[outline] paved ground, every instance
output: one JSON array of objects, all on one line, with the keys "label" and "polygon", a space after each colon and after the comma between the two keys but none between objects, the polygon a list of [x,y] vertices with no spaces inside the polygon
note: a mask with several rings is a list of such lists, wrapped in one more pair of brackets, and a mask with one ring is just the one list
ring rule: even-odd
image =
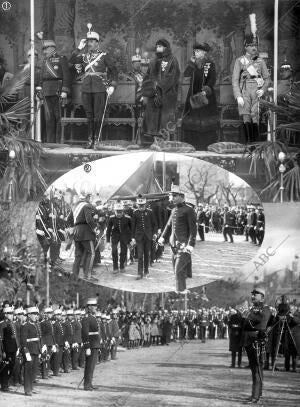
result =
[{"label": "paved ground", "polygon": [[[187,281],[188,288],[204,285],[216,280],[227,278],[238,275],[241,271],[242,267],[253,258],[257,252],[258,247],[245,241],[245,236],[234,236],[234,244],[223,242],[223,234],[210,233],[206,235],[206,242],[198,241],[192,257],[193,261],[193,278]],[[113,274],[112,263],[110,252],[104,250],[104,257],[101,265],[95,267],[95,284],[97,284],[117,289],[140,292],[150,292],[175,291],[175,286],[174,273],[172,268],[170,247],[166,245],[164,254],[161,260],[150,268],[149,278],[136,281],[137,273],[137,262],[127,267],[125,273]],[[66,260],[63,265],[66,272],[71,273],[73,258],[73,252],[62,253]]]},{"label": "paved ground", "polygon": [[[199,407],[237,407],[246,405],[243,400],[249,395],[251,384],[251,375],[249,369],[232,369],[228,367],[230,360],[227,340],[215,340],[202,344],[198,341],[193,341],[186,343],[173,343],[169,346],[131,350],[118,353],[118,360],[96,366],[93,384],[98,387],[94,392],[86,392],[77,388],[83,374],[83,370],[73,372],[58,378],[51,378],[46,381],[40,381],[35,388],[38,394],[34,394],[31,398],[23,396],[23,387],[10,394],[0,393],[0,406],[27,407],[55,407],[59,406],[78,407],[84,406],[127,407],[153,407],[177,406],[186,407],[190,406]],[[300,391],[299,385],[300,373],[299,367],[297,373],[277,372],[265,371],[265,381],[264,396],[262,405],[272,407],[299,407]],[[283,359],[279,359],[280,367]],[[246,356],[243,362],[246,366]]]}]

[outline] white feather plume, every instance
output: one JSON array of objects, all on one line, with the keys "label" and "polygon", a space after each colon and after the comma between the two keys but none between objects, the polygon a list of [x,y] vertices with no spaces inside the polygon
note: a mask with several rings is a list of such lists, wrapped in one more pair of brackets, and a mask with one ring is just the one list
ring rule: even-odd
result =
[{"label": "white feather plume", "polygon": [[255,37],[257,33],[256,16],[256,15],[257,14],[253,13],[249,15],[250,23],[250,28],[251,32],[253,35]]}]

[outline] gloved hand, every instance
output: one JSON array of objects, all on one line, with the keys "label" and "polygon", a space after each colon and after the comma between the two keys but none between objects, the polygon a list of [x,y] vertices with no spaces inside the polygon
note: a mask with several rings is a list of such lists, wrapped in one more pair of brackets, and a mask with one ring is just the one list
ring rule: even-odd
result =
[{"label": "gloved hand", "polygon": [[86,352],[86,356],[90,356],[91,354],[91,349],[89,348],[87,348],[85,354]]},{"label": "gloved hand", "polygon": [[67,348],[67,350],[70,346],[68,341],[65,341],[65,348]]},{"label": "gloved hand", "polygon": [[192,246],[188,245],[187,245],[185,249],[186,251],[187,252],[191,254],[193,252],[194,248]]},{"label": "gloved hand", "polygon": [[161,245],[163,245],[165,240],[163,239],[165,238],[161,237],[158,239],[158,244]]},{"label": "gloved hand", "polygon": [[159,228],[157,232],[158,235],[162,234],[161,233],[161,229]]},{"label": "gloved hand", "polygon": [[31,362],[29,361],[33,361],[32,360],[31,356],[29,352],[28,351],[25,355],[26,361]]},{"label": "gloved hand", "polygon": [[61,95],[60,95],[62,99],[66,99],[67,97],[67,93],[65,92],[61,92]]},{"label": "gloved hand", "polygon": [[86,43],[86,39],[81,39],[81,40],[78,46],[78,49],[81,50],[85,47]]},{"label": "gloved hand", "polygon": [[20,351],[19,352],[19,348],[18,347],[16,354],[16,356],[18,356]]},{"label": "gloved hand", "polygon": [[133,238],[132,237],[131,242],[134,246],[136,244],[136,240]]},{"label": "gloved hand", "polygon": [[157,236],[155,233],[153,236],[153,240],[156,240]]},{"label": "gloved hand", "polygon": [[114,91],[114,87],[113,86],[109,86],[106,90],[106,91],[108,95],[109,98],[113,93]]},{"label": "gloved hand", "polygon": [[258,97],[262,97],[264,93],[265,92],[261,89],[258,89],[256,92],[256,93]]},{"label": "gloved hand", "polygon": [[237,96],[237,100],[238,106],[243,107],[244,107],[244,103],[245,105],[244,100],[240,95],[238,98]]},{"label": "gloved hand", "polygon": [[51,349],[53,353],[56,353],[57,351],[56,345],[52,345],[52,348]]},{"label": "gloved hand", "polygon": [[44,344],[42,347],[42,353],[47,352],[47,346]]}]

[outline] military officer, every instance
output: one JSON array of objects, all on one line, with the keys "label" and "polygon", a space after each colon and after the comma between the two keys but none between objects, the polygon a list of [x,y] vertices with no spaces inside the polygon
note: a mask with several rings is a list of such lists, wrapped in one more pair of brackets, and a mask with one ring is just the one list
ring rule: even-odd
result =
[{"label": "military officer", "polygon": [[44,310],[44,316],[40,324],[42,340],[43,345],[45,345],[44,352],[42,352],[41,368],[42,378],[47,380],[49,376],[49,363],[52,352],[56,351],[54,334],[53,326],[51,320],[53,313],[53,309],[50,307],[46,307]]},{"label": "military officer", "polygon": [[79,75],[82,75],[82,102],[88,121],[88,143],[85,148],[93,148],[94,144],[98,137],[101,126],[102,119],[105,112],[105,105],[108,97],[110,97],[117,85],[117,70],[107,52],[101,50],[99,43],[100,35],[96,32],[92,31],[90,26],[86,39],[82,39],[78,47],[73,53],[69,63],[73,64]]},{"label": "military officer", "polygon": [[205,213],[203,207],[204,206],[200,203],[198,204],[197,219],[197,223],[199,236],[202,242],[203,241],[205,240]]},{"label": "military officer", "polygon": [[271,315],[269,307],[264,304],[265,298],[265,289],[262,287],[255,287],[252,291],[251,300],[253,304],[249,311],[244,311],[243,314],[244,346],[247,354],[252,375],[252,391],[251,395],[247,401],[251,404],[257,404],[262,396],[263,380],[263,371],[265,352],[266,329]]},{"label": "military officer", "polygon": [[229,331],[229,351],[231,351],[231,366],[229,367],[235,368],[236,364],[236,354],[238,354],[238,367],[241,368],[242,358],[242,351],[243,347],[242,340],[242,330],[243,322],[241,313],[237,310],[231,308],[228,325]]},{"label": "military officer", "polygon": [[133,69],[128,74],[129,78],[133,79],[135,81],[136,87],[136,105],[140,104],[141,103],[142,91],[142,85],[143,79],[145,75],[142,71],[141,68],[141,63],[142,59],[139,53],[139,49],[136,49],[136,54],[132,56],[131,60]]},{"label": "military officer", "polygon": [[82,337],[81,330],[82,332],[82,327],[80,319],[81,311],[79,310],[75,310],[74,313],[74,319],[72,323],[73,329],[73,342],[71,352],[72,370],[77,370],[80,368],[78,367],[79,361],[79,356],[81,351],[82,345]]},{"label": "military officer", "polygon": [[73,276],[77,279],[79,275],[80,266],[83,259],[85,259],[84,264],[84,277],[90,280],[96,280],[92,276],[92,271],[95,255],[95,244],[96,228],[97,224],[93,216],[95,209],[90,202],[91,194],[87,193],[82,193],[80,196],[72,215],[73,218],[71,222],[74,224],[75,259],[73,265]]},{"label": "military officer", "polygon": [[227,237],[228,235],[230,239],[230,243],[233,243],[233,229],[235,225],[235,215],[234,215],[231,210],[230,212],[228,206],[225,206],[224,208],[223,221],[223,233],[224,239],[227,243],[228,240]]},{"label": "military officer", "polygon": [[99,328],[97,320],[95,316],[96,311],[97,307],[97,298],[90,298],[87,302],[87,314],[82,320],[82,335],[83,345],[85,349],[85,360],[84,383],[84,390],[89,391],[93,390],[94,388],[92,384],[94,370],[97,362],[98,351],[100,348],[100,341]]},{"label": "military officer", "polygon": [[149,267],[151,244],[152,240],[156,238],[157,230],[157,226],[155,218],[152,211],[150,209],[146,209],[146,198],[139,196],[136,201],[138,208],[133,214],[132,221],[132,229],[131,233],[132,239],[132,244],[136,244],[137,248],[138,258],[138,275],[137,280],[141,279],[145,276],[147,279],[149,272]]},{"label": "military officer", "polygon": [[[117,203],[115,206],[115,214],[110,216],[107,227],[106,236],[107,243],[111,242],[111,246],[113,263],[113,268],[114,272],[118,272],[119,266],[120,264],[120,271],[123,272],[125,271],[125,266],[127,258],[127,250],[131,237],[131,220],[130,216],[124,214],[124,208],[122,203]],[[120,244],[120,249],[119,262],[118,260],[118,244]]]},{"label": "military officer", "polygon": [[256,230],[255,228],[256,238],[259,246],[260,245],[261,245],[263,241],[264,237],[265,225],[265,217],[262,206],[258,206],[258,211],[256,225]]},{"label": "military officer", "polygon": [[238,104],[239,113],[243,119],[245,133],[246,143],[257,141],[259,130],[258,131],[259,119],[259,98],[261,98],[267,90],[270,83],[269,73],[264,60],[258,56],[258,38],[256,34],[256,29],[255,14],[250,15],[251,29],[251,33],[246,35],[244,43],[246,53],[242,56],[236,59],[232,76],[232,84],[234,96]]},{"label": "military officer", "polygon": [[192,278],[192,261],[191,257],[196,241],[197,228],[196,215],[195,211],[185,203],[185,196],[178,186],[174,185],[171,191],[170,198],[174,201],[175,207],[172,211],[167,224],[159,240],[160,245],[164,243],[164,236],[171,230],[170,243],[173,254],[173,258],[172,258],[176,281],[176,291],[182,293],[186,292],[186,278]]},{"label": "military officer", "polygon": [[72,324],[74,313],[73,309],[71,309],[66,311],[66,319],[63,324],[64,334],[64,346],[63,357],[63,361],[64,373],[68,373],[70,368],[71,362],[71,350],[73,342],[73,328]]},{"label": "military officer", "polygon": [[61,124],[60,125],[61,113],[60,98],[65,100],[70,92],[71,81],[68,62],[65,56],[62,56],[57,53],[55,41],[51,40],[43,40],[43,49],[44,59],[41,70],[42,92],[44,99],[44,105],[46,124],[47,142],[52,143],[56,143],[60,142]]},{"label": "military officer", "polygon": [[116,360],[117,348],[119,343],[120,331],[118,323],[118,316],[116,311],[115,311],[113,312],[112,313],[112,318],[110,323],[111,327],[112,342],[111,349],[111,360]]},{"label": "military officer", "polygon": [[52,355],[53,360],[52,364],[53,368],[53,376],[59,376],[59,370],[62,363],[63,352],[64,344],[64,332],[62,322],[62,310],[57,308],[54,312],[54,319],[53,328],[55,344],[55,350],[56,350]]},{"label": "military officer", "polygon": [[248,234],[251,240],[251,243],[256,244],[256,235],[257,219],[257,215],[255,211],[255,207],[254,205],[250,205],[249,207],[249,211],[247,214],[247,226]]},{"label": "military officer", "polygon": [[3,308],[4,319],[1,323],[0,331],[2,334],[3,362],[4,362],[1,368],[0,376],[1,386],[1,392],[9,392],[9,380],[13,373],[15,364],[16,354],[19,347],[19,344],[17,340],[16,327],[13,321],[14,315],[13,316],[14,311],[13,307],[9,306]]},{"label": "military officer", "polygon": [[28,307],[27,310],[28,321],[21,327],[21,340],[20,347],[24,360],[24,391],[26,396],[32,396],[34,379],[34,372],[36,371],[39,361],[39,356],[43,350],[42,349],[38,328],[36,324],[38,318],[39,310],[35,307]]}]

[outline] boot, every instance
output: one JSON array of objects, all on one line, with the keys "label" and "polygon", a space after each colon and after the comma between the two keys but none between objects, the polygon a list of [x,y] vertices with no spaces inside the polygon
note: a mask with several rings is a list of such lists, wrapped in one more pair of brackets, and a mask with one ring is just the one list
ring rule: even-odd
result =
[{"label": "boot", "polygon": [[245,138],[246,144],[248,144],[252,142],[252,133],[251,124],[250,122],[246,122],[244,123],[245,133]]},{"label": "boot", "polygon": [[88,119],[88,142],[84,148],[87,149],[92,149],[94,146],[94,124],[93,119]]},{"label": "boot", "polygon": [[259,130],[258,123],[252,123],[252,142],[256,142],[259,141]]}]

